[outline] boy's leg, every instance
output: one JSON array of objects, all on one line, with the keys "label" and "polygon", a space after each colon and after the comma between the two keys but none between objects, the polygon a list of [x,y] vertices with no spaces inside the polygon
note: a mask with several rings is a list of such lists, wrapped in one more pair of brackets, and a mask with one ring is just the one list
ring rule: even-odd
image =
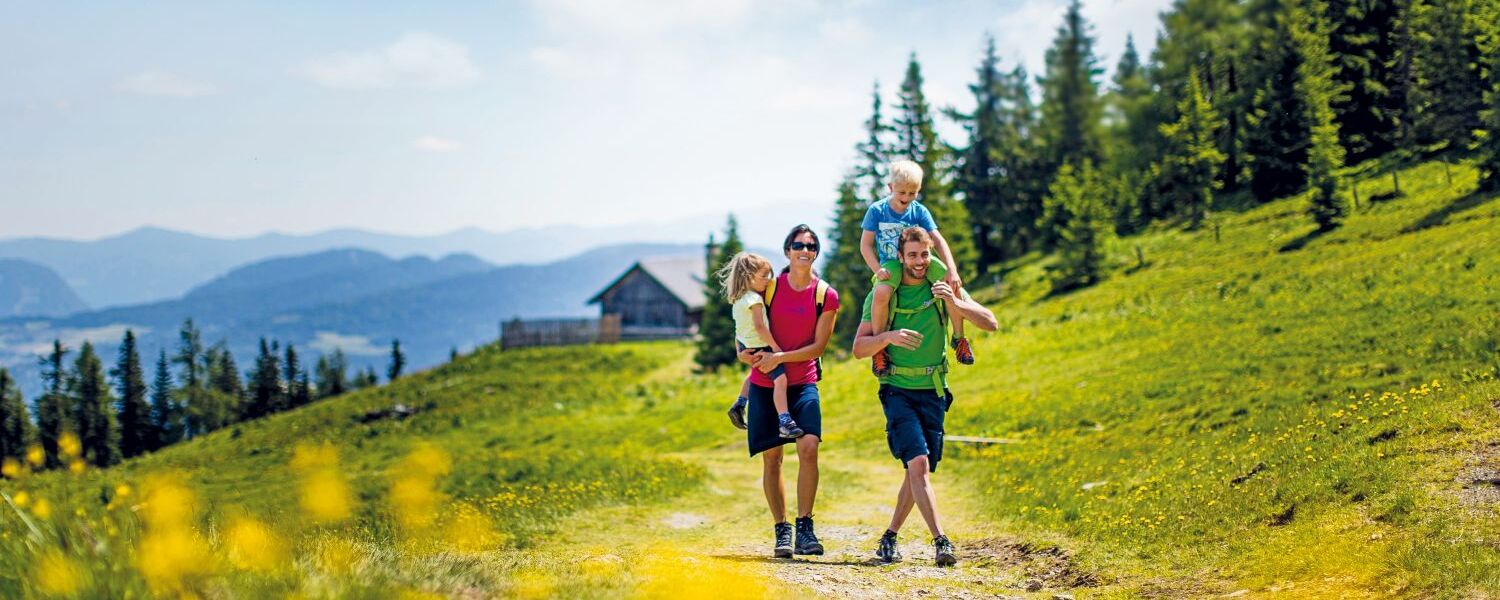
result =
[{"label": "boy's leg", "polygon": [[961,312],[954,307],[952,302],[944,301],[953,335],[952,345],[957,359],[961,364],[970,365],[974,364],[974,355],[971,346],[964,333],[964,322]]},{"label": "boy's leg", "polygon": [[[887,331],[890,320],[890,299],[895,290],[894,286],[875,284],[871,308],[871,322],[874,333],[878,335]],[[884,376],[889,374],[890,368],[890,359],[886,349],[882,349],[872,356],[872,372],[877,376]]]}]

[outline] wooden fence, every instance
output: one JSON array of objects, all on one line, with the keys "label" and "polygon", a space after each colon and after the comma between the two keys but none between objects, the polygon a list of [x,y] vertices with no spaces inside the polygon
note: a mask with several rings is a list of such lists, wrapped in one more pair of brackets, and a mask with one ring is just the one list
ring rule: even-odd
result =
[{"label": "wooden fence", "polygon": [[514,319],[500,324],[502,349],[547,346],[604,343],[615,343],[621,340],[620,316],[611,314],[597,319],[550,319],[528,320]]}]

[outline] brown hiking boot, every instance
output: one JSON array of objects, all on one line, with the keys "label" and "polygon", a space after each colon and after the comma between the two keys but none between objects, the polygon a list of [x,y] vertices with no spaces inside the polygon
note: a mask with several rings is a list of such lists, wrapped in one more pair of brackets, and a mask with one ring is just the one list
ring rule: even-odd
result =
[{"label": "brown hiking boot", "polygon": [[975,361],[975,357],[967,337],[954,337],[951,342],[958,362],[965,365],[972,365]]},{"label": "brown hiking boot", "polygon": [[872,371],[875,376],[880,377],[889,376],[891,368],[891,361],[887,350],[883,349],[872,356]]}]

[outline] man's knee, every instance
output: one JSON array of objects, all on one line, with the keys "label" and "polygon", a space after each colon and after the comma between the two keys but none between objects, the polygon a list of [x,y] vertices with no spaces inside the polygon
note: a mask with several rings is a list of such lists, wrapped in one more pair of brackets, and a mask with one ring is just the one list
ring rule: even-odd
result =
[{"label": "man's knee", "polygon": [[796,443],[799,460],[804,461],[816,461],[818,447],[821,440],[815,435],[809,434],[798,438]]},{"label": "man's knee", "polygon": [[908,461],[907,464],[908,473],[916,475],[926,475],[929,471],[930,464],[928,455],[921,455]]}]

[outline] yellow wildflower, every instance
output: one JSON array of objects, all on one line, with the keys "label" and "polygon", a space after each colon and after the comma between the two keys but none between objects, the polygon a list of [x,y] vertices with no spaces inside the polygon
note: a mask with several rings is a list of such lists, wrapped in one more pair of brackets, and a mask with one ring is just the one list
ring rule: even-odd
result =
[{"label": "yellow wildflower", "polygon": [[58,596],[70,596],[74,594],[83,586],[84,572],[76,563],[55,549],[48,549],[43,553],[36,566],[34,580],[38,590],[47,595]]},{"label": "yellow wildflower", "polygon": [[59,438],[57,442],[59,450],[64,457],[77,457],[81,455],[81,444],[77,435],[71,432],[64,432]]},{"label": "yellow wildflower", "polygon": [[281,540],[267,526],[252,518],[242,517],[234,520],[229,525],[226,537],[228,557],[234,566],[241,569],[266,572],[274,570],[285,563],[285,547]]},{"label": "yellow wildflower", "polygon": [[49,519],[52,513],[50,503],[45,499],[38,499],[32,509],[32,513],[39,518],[44,519]]},{"label": "yellow wildflower", "polygon": [[0,464],[0,474],[7,478],[14,479],[21,477],[24,473],[24,467],[19,461],[12,457],[6,457]]}]

